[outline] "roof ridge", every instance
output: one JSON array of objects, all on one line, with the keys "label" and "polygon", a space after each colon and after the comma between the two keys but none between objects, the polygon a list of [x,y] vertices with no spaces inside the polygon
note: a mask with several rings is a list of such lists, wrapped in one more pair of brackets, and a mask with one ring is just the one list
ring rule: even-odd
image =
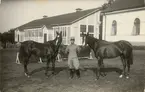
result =
[{"label": "roof ridge", "polygon": [[[58,15],[52,16],[45,18],[39,18],[42,19],[48,19],[49,18],[61,16],[70,14],[79,13],[77,12],[69,12],[71,13],[66,13]],[[99,9],[100,7],[96,8],[89,9],[83,10],[78,12],[82,12],[92,10]],[[38,20],[39,20],[39,19],[38,18]]]},{"label": "roof ridge", "polygon": [[56,25],[64,25],[69,24],[75,21],[75,22],[93,13],[94,12],[99,10],[101,8],[99,7],[96,8],[88,9],[77,12],[73,12],[59,15],[49,17],[45,18],[36,19],[27,23],[24,24],[18,27],[16,27],[20,30],[24,30],[26,28],[34,28],[38,26],[38,27],[44,25],[48,28],[53,26]]}]

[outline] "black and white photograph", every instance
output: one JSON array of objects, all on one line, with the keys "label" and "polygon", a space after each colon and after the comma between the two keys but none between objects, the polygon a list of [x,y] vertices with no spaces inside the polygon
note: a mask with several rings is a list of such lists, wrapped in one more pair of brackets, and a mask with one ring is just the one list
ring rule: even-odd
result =
[{"label": "black and white photograph", "polygon": [[0,0],[0,92],[145,92],[145,0]]}]

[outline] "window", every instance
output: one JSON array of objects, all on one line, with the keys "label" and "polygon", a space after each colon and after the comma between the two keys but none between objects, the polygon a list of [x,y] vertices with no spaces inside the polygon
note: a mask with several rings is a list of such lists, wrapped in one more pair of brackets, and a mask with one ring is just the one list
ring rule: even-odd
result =
[{"label": "window", "polygon": [[25,37],[28,37],[27,31],[25,31]]},{"label": "window", "polygon": [[43,34],[42,30],[39,30],[39,37],[42,37],[43,35]]},{"label": "window", "polygon": [[36,30],[36,37],[38,37],[38,30]]},{"label": "window", "polygon": [[70,39],[70,27],[66,27],[68,28],[66,29],[68,33],[67,34],[67,42],[69,45]]},{"label": "window", "polygon": [[86,25],[80,25],[80,32],[86,32]]},{"label": "window", "polygon": [[15,32],[15,38],[17,38],[17,32]]},{"label": "window", "polygon": [[88,31],[91,33],[95,32],[94,31],[94,26],[92,25],[88,25]]},{"label": "window", "polygon": [[62,31],[62,35],[64,38],[64,31]]},{"label": "window", "polygon": [[67,36],[66,29],[66,27],[64,27],[65,34],[65,38]]},{"label": "window", "polygon": [[112,22],[112,26],[111,35],[114,36],[117,34],[117,22],[115,20]]},{"label": "window", "polygon": [[52,35],[50,34],[48,34],[48,39],[51,40],[52,40]]},{"label": "window", "polygon": [[86,33],[86,25],[80,25],[80,37],[82,37],[82,32]]},{"label": "window", "polygon": [[54,38],[56,35],[56,28],[54,28]]},{"label": "window", "polygon": [[30,37],[30,31],[28,29],[27,33],[28,31],[28,37]]},{"label": "window", "polygon": [[94,37],[94,34],[89,34],[89,36]]},{"label": "window", "polygon": [[34,32],[36,31],[32,30],[31,33],[32,33],[32,37],[34,37]]},{"label": "window", "polygon": [[140,20],[141,19],[137,18],[134,20],[134,24],[132,34],[132,35],[136,36],[134,35],[140,35]]}]

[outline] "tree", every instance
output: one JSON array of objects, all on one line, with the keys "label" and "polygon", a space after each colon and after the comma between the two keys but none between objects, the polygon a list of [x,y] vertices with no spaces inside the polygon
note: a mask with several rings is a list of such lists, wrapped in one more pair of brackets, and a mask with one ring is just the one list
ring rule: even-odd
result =
[{"label": "tree", "polygon": [[107,0],[108,2],[103,4],[102,7],[103,10],[107,8],[112,5],[115,1],[116,0]]},{"label": "tree", "polygon": [[9,42],[14,43],[15,31],[15,29],[10,29],[8,32],[9,38],[8,36],[8,41],[11,41]]},{"label": "tree", "polygon": [[[1,40],[3,44],[6,45],[7,42],[14,43],[14,33],[15,29],[10,29],[8,32],[0,33],[0,42]],[[5,46],[4,45],[4,47],[5,47]]]}]

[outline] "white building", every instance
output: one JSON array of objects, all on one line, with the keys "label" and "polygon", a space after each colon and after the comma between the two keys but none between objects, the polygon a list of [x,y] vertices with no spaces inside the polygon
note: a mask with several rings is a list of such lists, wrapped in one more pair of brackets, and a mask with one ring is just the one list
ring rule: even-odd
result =
[{"label": "white building", "polygon": [[102,37],[104,40],[111,41],[125,40],[129,41],[134,45],[145,45],[145,4],[145,0],[116,0],[110,7],[103,11],[104,16],[103,17],[103,37]]},{"label": "white building", "polygon": [[81,33],[84,32],[90,32],[91,36],[98,37],[99,37],[99,32],[100,26],[99,28],[100,22],[100,12],[101,8],[97,8],[86,10],[82,10],[79,8],[75,10],[77,11],[76,12],[50,17],[44,17],[44,18],[32,21],[19,27],[15,30],[15,41],[18,42],[22,42],[28,40],[32,40],[43,43],[44,42],[54,39],[56,35],[56,31],[62,31],[63,35],[63,44],[68,45],[71,36],[74,36],[76,40],[76,44],[81,45],[82,43]]}]

